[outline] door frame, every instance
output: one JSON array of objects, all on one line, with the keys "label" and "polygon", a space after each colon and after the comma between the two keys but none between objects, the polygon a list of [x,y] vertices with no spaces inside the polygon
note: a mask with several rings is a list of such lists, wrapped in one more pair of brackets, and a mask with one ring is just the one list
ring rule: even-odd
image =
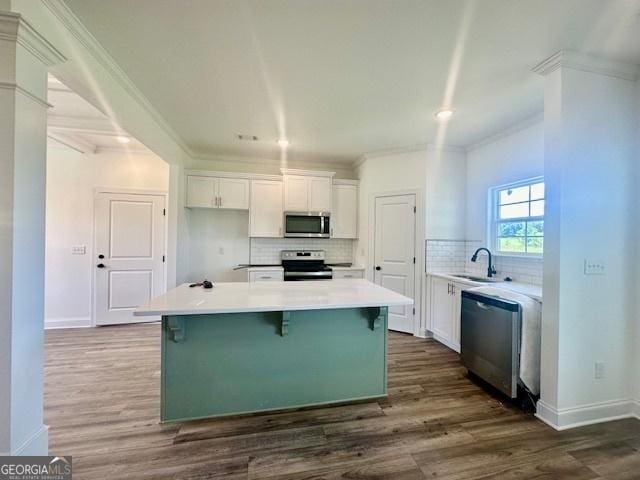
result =
[{"label": "door frame", "polygon": [[366,277],[373,282],[374,278],[375,254],[375,213],[376,199],[386,197],[404,195],[414,195],[415,199],[416,213],[415,212],[414,250],[416,257],[416,264],[414,270],[414,305],[416,312],[414,316],[414,323],[413,336],[426,338],[426,326],[422,307],[425,287],[423,280],[422,272],[424,269],[424,249],[422,247],[425,236],[425,215],[424,194],[422,189],[402,189],[398,190],[374,192],[369,195],[368,224],[374,228],[368,228],[368,247],[367,257],[368,267],[366,270]]},{"label": "door frame", "polygon": [[[90,292],[91,292],[91,309],[90,327],[96,327],[96,299],[97,295],[96,282],[96,270],[93,266],[97,249],[97,218],[96,211],[98,194],[114,194],[147,195],[159,196],[163,198],[164,208],[168,209],[168,192],[160,190],[119,187],[102,187],[98,186],[93,188],[93,213],[92,240],[89,253],[92,267],[91,282]],[[163,254],[166,260],[169,228],[168,213],[164,217],[164,243]],[[168,261],[163,262],[163,274],[164,276],[163,289],[165,293],[168,285],[167,272]]]}]

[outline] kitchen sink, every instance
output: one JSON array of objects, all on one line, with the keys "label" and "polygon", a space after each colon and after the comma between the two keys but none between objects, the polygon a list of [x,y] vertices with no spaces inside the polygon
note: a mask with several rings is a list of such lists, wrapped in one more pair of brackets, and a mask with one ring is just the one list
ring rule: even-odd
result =
[{"label": "kitchen sink", "polygon": [[458,274],[454,274],[453,277],[464,279],[480,283],[491,283],[500,282],[500,280],[498,279],[485,277],[481,277],[470,275]]}]

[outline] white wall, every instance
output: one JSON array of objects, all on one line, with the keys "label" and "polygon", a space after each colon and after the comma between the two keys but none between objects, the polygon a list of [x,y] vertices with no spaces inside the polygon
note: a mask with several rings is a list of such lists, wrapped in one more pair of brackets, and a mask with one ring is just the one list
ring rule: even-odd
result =
[{"label": "white wall", "polygon": [[358,169],[358,176],[360,180],[358,240],[354,244],[354,263],[366,267],[366,277],[373,279],[372,261],[373,253],[370,234],[373,227],[373,195],[378,194],[414,190],[419,192],[418,204],[417,233],[421,240],[416,247],[417,269],[419,279],[417,287],[416,309],[420,316],[418,334],[424,336],[426,332],[426,321],[425,312],[422,306],[425,297],[424,286],[424,242],[426,238],[451,239],[464,239],[464,221],[466,181],[465,153],[454,149],[440,149],[426,148],[418,150],[393,153],[365,158]]},{"label": "white wall", "polygon": [[[635,219],[636,187],[634,180],[636,173],[637,108],[635,104],[637,85],[629,81],[585,71],[562,66],[546,75],[545,110],[545,177],[547,189],[546,216],[547,228],[545,240],[543,325],[542,334],[542,395],[538,413],[552,424],[562,427],[631,413],[630,399],[633,393],[632,379],[637,369],[633,352],[633,324],[638,320],[635,308],[635,271],[628,267],[635,262]],[[605,262],[606,274],[593,276],[584,274],[585,258],[599,259]],[[595,362],[605,362],[605,378],[595,379]]]},{"label": "white wall", "polygon": [[[45,323],[49,326],[66,326],[89,325],[91,321],[91,282],[95,260],[92,255],[94,215],[94,187],[110,187],[133,188],[168,191],[169,165],[155,155],[115,153],[82,154],[66,148],[49,146],[47,153],[45,294]],[[71,255],[71,245],[85,245],[88,252],[84,255]]]},{"label": "white wall", "polygon": [[467,188],[466,233],[467,239],[487,242],[488,192],[490,188],[517,181],[544,175],[544,127],[542,119],[531,125],[527,123],[520,130],[516,129],[511,132],[504,132],[494,139],[489,139],[477,147],[469,149],[467,156]]}]

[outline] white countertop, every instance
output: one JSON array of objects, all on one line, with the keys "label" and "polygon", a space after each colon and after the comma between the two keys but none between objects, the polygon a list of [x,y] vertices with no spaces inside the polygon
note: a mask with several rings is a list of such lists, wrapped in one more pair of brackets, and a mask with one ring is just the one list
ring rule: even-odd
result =
[{"label": "white countertop", "polygon": [[[482,286],[498,288],[508,290],[528,296],[539,302],[542,302],[542,286],[540,285],[511,281],[509,282],[500,280],[489,282],[491,283],[478,282],[454,276],[454,274],[444,273],[430,273],[427,274],[429,275],[442,278],[459,283],[471,286],[473,287]],[[466,275],[463,272],[462,275]]]},{"label": "white countertop", "polygon": [[333,270],[340,271],[358,270],[362,270],[366,269],[364,267],[354,266],[346,267],[348,266],[331,266],[329,267]]},{"label": "white countertop", "polygon": [[139,307],[133,314],[137,316],[206,314],[248,312],[287,311],[412,305],[413,300],[365,280],[346,280],[290,282],[254,282],[216,283],[212,289],[197,287],[190,288],[186,283],[152,300],[146,305]]},{"label": "white countertop", "polygon": [[281,266],[252,266],[245,269],[248,271],[283,271],[283,267]]}]

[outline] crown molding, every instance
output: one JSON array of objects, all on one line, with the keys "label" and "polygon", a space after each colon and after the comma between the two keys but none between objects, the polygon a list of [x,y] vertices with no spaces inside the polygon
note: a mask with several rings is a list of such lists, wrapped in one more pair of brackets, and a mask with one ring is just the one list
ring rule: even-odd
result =
[{"label": "crown molding", "polygon": [[120,154],[141,155],[150,155],[155,156],[155,153],[150,150],[145,148],[132,147],[125,145],[120,146],[97,146],[94,153],[98,154],[101,153],[116,153]]},{"label": "crown molding", "polygon": [[425,142],[416,144],[399,147],[395,147],[377,150],[363,154],[356,162],[356,168],[362,165],[366,160],[376,158],[399,154],[420,152],[437,151],[442,151],[456,153],[466,153],[466,148],[452,145],[437,145],[431,142]]},{"label": "crown molding", "polygon": [[82,154],[89,153],[95,153],[97,149],[97,146],[72,133],[68,132],[60,132],[48,127],[47,130],[47,137],[48,137],[65,146]]},{"label": "crown molding", "polygon": [[87,29],[67,5],[61,0],[41,0],[44,5],[61,23],[67,30],[108,73],[154,120],[173,140],[183,151],[188,157],[193,158],[194,154],[184,141],[162,116],[105,49]]},{"label": "crown molding", "polygon": [[631,81],[639,80],[640,68],[638,65],[614,61],[599,57],[571,50],[561,50],[532,68],[532,71],[542,76],[545,76],[560,68],[566,68],[618,78]]},{"label": "crown molding", "polygon": [[234,172],[210,170],[195,170],[185,169],[184,173],[187,176],[200,176],[222,178],[237,178],[253,180],[261,180],[282,181],[282,176],[278,175],[263,174],[242,172]]},{"label": "crown molding", "polygon": [[324,177],[333,178],[336,172],[329,171],[311,170],[296,169],[286,168],[281,168],[280,170],[283,175],[311,176],[320,177]]},{"label": "crown molding", "polygon": [[217,162],[235,163],[239,163],[247,165],[255,165],[263,167],[267,166],[279,169],[284,165],[294,166],[302,169],[325,170],[329,169],[334,170],[353,170],[354,166],[353,161],[338,162],[326,160],[316,157],[303,157],[289,158],[286,160],[270,157],[246,156],[242,156],[218,154],[209,154],[203,153],[194,157],[194,160]]},{"label": "crown molding", "polygon": [[65,56],[41,35],[19,14],[12,12],[8,12],[0,11],[0,40],[17,43],[26,49],[47,66],[51,66],[58,63],[61,63],[67,60]]},{"label": "crown molding", "polygon": [[58,130],[91,134],[110,136],[128,135],[128,133],[117,125],[113,123],[107,118],[103,119],[92,117],[83,117],[65,116],[53,114],[47,115],[47,126]]},{"label": "crown molding", "polygon": [[25,96],[43,107],[48,109],[52,107],[52,105],[42,98],[14,83],[6,82],[0,82],[0,89],[5,90],[11,90],[19,93]]},{"label": "crown molding", "polygon": [[360,182],[359,180],[347,179],[335,179],[335,177],[332,181],[333,186],[334,185],[340,185],[355,186],[359,186]]},{"label": "crown molding", "polygon": [[544,120],[544,116],[542,112],[529,117],[506,128],[483,138],[469,145],[466,149],[467,154],[477,149],[505,138],[538,124]]}]

